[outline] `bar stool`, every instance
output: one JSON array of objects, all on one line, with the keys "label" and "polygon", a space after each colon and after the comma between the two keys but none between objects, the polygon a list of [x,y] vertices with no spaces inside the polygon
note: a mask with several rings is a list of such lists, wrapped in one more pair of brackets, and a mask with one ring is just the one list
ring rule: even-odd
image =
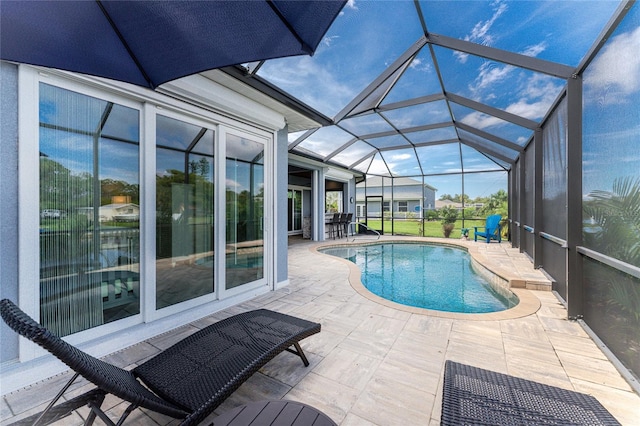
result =
[{"label": "bar stool", "polygon": [[330,237],[336,238],[336,233],[340,232],[339,231],[341,213],[334,213],[332,219],[330,223],[329,234]]}]

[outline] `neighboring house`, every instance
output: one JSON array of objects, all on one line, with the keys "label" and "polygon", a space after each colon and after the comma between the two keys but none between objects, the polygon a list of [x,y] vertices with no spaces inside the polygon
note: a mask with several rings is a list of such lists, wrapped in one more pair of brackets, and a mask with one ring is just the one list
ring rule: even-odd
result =
[{"label": "neighboring house", "polygon": [[101,222],[115,221],[116,222],[132,222],[139,221],[140,215],[140,208],[138,205],[130,203],[124,203],[122,204],[111,204],[100,206],[99,211]]},{"label": "neighboring house", "polygon": [[435,209],[438,210],[444,207],[451,207],[455,208],[458,212],[460,212],[464,209],[462,203],[456,202],[449,200],[436,200],[435,203]]},{"label": "neighboring house", "polygon": [[356,185],[356,216],[361,217],[377,217],[386,212],[393,213],[394,217],[405,217],[412,214],[421,217],[423,210],[431,210],[436,208],[435,193],[437,189],[428,184],[415,179],[402,177],[396,178],[368,177],[367,180]]},{"label": "neighboring house", "polygon": [[444,207],[450,206],[454,208],[459,212],[465,209],[472,208],[481,209],[484,205],[484,203],[470,203],[463,205],[462,203],[449,200],[435,200],[435,208],[436,210],[440,209]]}]

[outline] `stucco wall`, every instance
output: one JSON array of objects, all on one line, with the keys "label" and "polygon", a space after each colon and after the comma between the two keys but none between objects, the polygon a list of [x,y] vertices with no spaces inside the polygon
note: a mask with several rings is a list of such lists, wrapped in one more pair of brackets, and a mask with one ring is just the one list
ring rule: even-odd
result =
[{"label": "stucco wall", "polygon": [[[0,275],[1,279],[0,292],[0,297],[17,301],[18,290],[17,286],[18,282],[17,268],[18,262],[17,226],[18,216],[17,206],[18,190],[18,135],[17,66],[0,61],[0,157],[1,161],[0,172],[0,243]],[[5,362],[18,357],[18,336],[1,321],[0,330],[0,362]]]}]

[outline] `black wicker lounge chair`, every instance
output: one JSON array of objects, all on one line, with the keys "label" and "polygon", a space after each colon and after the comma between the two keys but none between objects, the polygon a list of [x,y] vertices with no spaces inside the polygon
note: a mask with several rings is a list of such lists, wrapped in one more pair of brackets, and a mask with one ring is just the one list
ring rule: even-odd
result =
[{"label": "black wicker lounge chair", "polygon": [[[181,420],[183,425],[197,424],[203,420],[245,381],[279,353],[286,350],[300,356],[305,366],[309,365],[298,341],[321,331],[319,324],[264,309],[239,314],[213,324],[186,338],[130,371],[125,370],[91,356],[64,341],[33,320],[9,300],[0,300],[0,313],[5,322],[18,333],[45,348],[70,367],[76,373],[37,421],[37,415],[25,420],[23,424],[48,424],[69,414],[87,403],[92,410],[86,424],[91,424],[97,415],[108,424],[115,425],[100,408],[106,394],[113,394],[131,404],[116,424],[121,425],[134,408],[142,407]],[[53,405],[79,375],[96,385],[96,389],[62,404]]]},{"label": "black wicker lounge chair", "polygon": [[478,425],[515,425],[522,426],[555,425],[559,426],[574,425],[621,425],[593,396],[486,370],[446,360],[445,368],[441,426]]}]

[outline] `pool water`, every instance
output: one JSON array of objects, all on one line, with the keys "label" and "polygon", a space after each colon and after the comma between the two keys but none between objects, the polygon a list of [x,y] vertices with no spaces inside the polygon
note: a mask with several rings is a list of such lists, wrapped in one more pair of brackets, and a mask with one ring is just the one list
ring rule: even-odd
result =
[{"label": "pool water", "polygon": [[438,245],[398,243],[384,243],[372,245],[328,248],[319,250],[323,253],[347,259],[358,265],[361,271],[361,282],[371,292],[381,297],[404,305],[441,311],[465,313],[485,313],[506,310],[516,305],[519,301],[515,295],[507,298],[493,290],[490,284],[472,269],[470,256],[465,250]]}]

